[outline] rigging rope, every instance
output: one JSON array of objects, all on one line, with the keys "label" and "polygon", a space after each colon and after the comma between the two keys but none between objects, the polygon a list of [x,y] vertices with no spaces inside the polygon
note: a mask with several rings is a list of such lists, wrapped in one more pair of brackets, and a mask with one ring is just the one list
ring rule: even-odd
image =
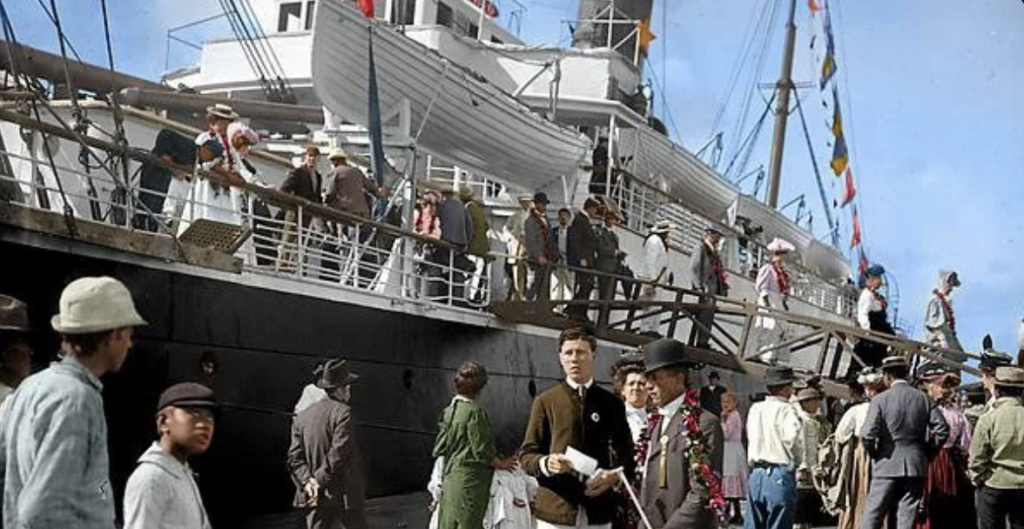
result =
[{"label": "rigging rope", "polygon": [[754,9],[752,10],[743,34],[748,35],[745,39],[731,73],[727,82],[727,88],[724,96],[717,106],[717,110],[712,126],[712,133],[720,131],[720,126],[733,93],[738,83],[741,74],[746,63],[750,56],[750,50],[759,33],[771,3],[766,1],[762,4],[761,13],[756,24],[754,23],[757,4],[752,2]]},{"label": "rigging rope", "polygon": [[754,100],[754,96],[757,90],[757,84],[763,73],[767,60],[767,54],[770,43],[774,35],[776,26],[775,22],[777,15],[779,0],[770,0],[771,7],[768,18],[766,19],[767,29],[764,34],[756,62],[756,66],[742,103],[742,110],[734,128],[736,132],[735,141],[733,147],[736,151],[740,148],[735,143],[739,141],[740,135],[745,128],[751,107]]},{"label": "rigging rope", "polygon": [[770,111],[776,96],[774,92],[754,127],[736,151],[731,160],[724,173],[725,176],[729,175],[733,166],[739,157],[745,153],[744,160],[736,173],[742,174],[745,170],[757,138]]},{"label": "rigging rope", "polygon": [[839,235],[837,231],[828,200],[820,170],[814,152],[814,148],[804,114],[801,99],[797,93],[796,104],[813,169],[817,185],[824,210],[829,229],[830,237],[834,248],[839,249]]}]

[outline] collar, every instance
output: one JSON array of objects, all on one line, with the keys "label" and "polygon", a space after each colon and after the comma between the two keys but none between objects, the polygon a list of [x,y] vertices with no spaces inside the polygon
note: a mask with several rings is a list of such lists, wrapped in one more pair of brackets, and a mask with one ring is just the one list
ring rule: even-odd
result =
[{"label": "collar", "polygon": [[664,406],[659,407],[659,413],[669,421],[678,411],[682,405],[686,393],[685,391],[675,399]]},{"label": "collar", "polygon": [[993,402],[993,408],[1010,407],[1024,407],[1024,405],[1018,398],[1014,397],[998,397]]},{"label": "collar", "polygon": [[897,379],[892,382],[892,383],[890,387],[895,386],[901,384],[909,384],[907,380],[901,379]]},{"label": "collar", "polygon": [[790,401],[781,397],[776,396],[772,395],[768,395],[765,399],[765,402],[774,402],[787,404],[791,404]]},{"label": "collar", "polygon": [[154,442],[150,447],[139,459],[139,463],[148,463],[156,465],[177,479],[182,479],[190,474],[191,470],[187,463],[182,463],[172,456],[163,451],[158,442]]},{"label": "collar", "polygon": [[645,418],[647,414],[647,410],[643,408],[637,408],[626,402],[625,407],[627,415],[643,415]]},{"label": "collar", "polygon": [[[574,391],[578,391],[581,384],[575,383],[570,377],[566,377],[565,381],[570,388]],[[594,381],[592,377],[589,381],[582,385],[585,389],[589,390],[593,385]]]},{"label": "collar", "polygon": [[68,371],[74,376],[78,377],[93,387],[98,391],[102,391],[103,385],[99,378],[97,377],[86,368],[72,355],[65,355],[60,361],[54,362],[50,365],[59,369]]},{"label": "collar", "polygon": [[457,394],[453,397],[452,401],[452,405],[453,404],[457,402],[462,402],[471,403],[474,401],[473,400],[469,398],[462,395]]}]

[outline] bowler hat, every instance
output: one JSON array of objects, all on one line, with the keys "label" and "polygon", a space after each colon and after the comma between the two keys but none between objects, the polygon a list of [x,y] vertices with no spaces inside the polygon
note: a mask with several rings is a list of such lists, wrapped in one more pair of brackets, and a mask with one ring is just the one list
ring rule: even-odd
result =
[{"label": "bowler hat", "polygon": [[30,330],[27,306],[24,302],[12,297],[0,294],[0,330],[7,331],[15,331],[26,332]]},{"label": "bowler hat", "polygon": [[687,352],[687,347],[681,342],[677,340],[669,338],[663,338],[653,341],[643,346],[642,350],[644,354],[644,363],[647,373],[651,373],[659,369],[673,366],[688,367],[693,367],[696,363],[691,360]]},{"label": "bowler hat", "polygon": [[895,369],[908,369],[909,365],[906,357],[899,355],[893,355],[883,359],[881,367],[883,371],[887,371]]},{"label": "bowler hat", "polygon": [[331,389],[349,385],[359,379],[359,375],[352,373],[347,361],[343,359],[333,359],[324,364],[320,374],[320,379],[314,384],[322,389]]},{"label": "bowler hat", "polygon": [[203,408],[216,409],[218,407],[213,390],[206,386],[192,382],[186,382],[173,385],[164,391],[159,398],[157,409],[158,411],[170,406],[182,408]]},{"label": "bowler hat", "polygon": [[793,402],[801,402],[809,400],[820,399],[822,398],[822,394],[816,389],[811,387],[806,388],[802,389],[793,397]]},{"label": "bowler hat", "polygon": [[793,369],[787,366],[772,366],[768,368],[765,378],[765,385],[769,387],[783,386],[791,384],[795,381],[795,377]]},{"label": "bowler hat", "polygon": [[1011,366],[1001,366],[996,369],[995,374],[995,385],[1005,387],[1024,388],[1024,369]]},{"label": "bowler hat", "polygon": [[61,334],[85,334],[122,328],[146,325],[146,321],[137,313],[131,294],[125,285],[116,279],[109,277],[84,277],[70,283],[62,292],[59,303],[60,312],[51,319],[52,328]]},{"label": "bowler hat", "polygon": [[548,205],[550,202],[547,195],[543,192],[538,192],[534,194],[532,199],[534,203]]}]

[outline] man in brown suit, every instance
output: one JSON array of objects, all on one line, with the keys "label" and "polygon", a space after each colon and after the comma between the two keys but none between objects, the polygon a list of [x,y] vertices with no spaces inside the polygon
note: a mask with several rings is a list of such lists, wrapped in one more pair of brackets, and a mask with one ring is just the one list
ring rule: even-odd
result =
[{"label": "man in brown suit", "polygon": [[[690,441],[684,433],[684,400],[687,389],[689,369],[693,364],[684,344],[676,340],[667,338],[654,341],[643,347],[648,381],[655,389],[659,405],[650,422],[651,438],[641,492],[641,503],[653,527],[657,529],[710,529],[716,526],[714,512],[709,509],[709,492],[706,486],[697,482],[687,452]],[[700,410],[699,425],[711,454],[710,460],[712,471],[720,476],[723,462],[723,434],[719,419],[707,410]]]},{"label": "man in brown suit", "polygon": [[[632,478],[634,470],[632,438],[621,401],[610,392],[594,384],[593,376],[596,339],[581,328],[569,328],[559,338],[559,357],[566,379],[537,396],[533,403],[527,429],[519,457],[525,471],[537,478],[539,484],[535,512],[538,529],[579,528],[610,528],[618,498],[612,487],[618,482],[618,475],[611,470],[622,467],[627,478]],[[564,454],[570,446],[596,460],[599,469],[594,476],[581,476]]]},{"label": "man in brown suit", "polygon": [[351,372],[346,360],[334,359],[324,365],[316,385],[327,392],[328,398],[311,405],[296,416],[292,426],[291,443],[288,454],[288,466],[297,488],[294,507],[311,509],[307,517],[308,529],[363,529],[367,527],[364,510],[365,487],[360,454],[354,438],[351,409],[348,403],[351,395],[351,386],[359,377]]}]

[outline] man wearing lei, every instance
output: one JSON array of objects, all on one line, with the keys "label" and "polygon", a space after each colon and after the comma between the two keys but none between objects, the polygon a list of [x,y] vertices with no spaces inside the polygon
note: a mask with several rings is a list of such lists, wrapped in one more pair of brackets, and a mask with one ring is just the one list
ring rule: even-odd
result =
[{"label": "man wearing lei", "polygon": [[649,416],[648,427],[637,446],[638,468],[642,471],[641,504],[653,528],[662,529],[711,529],[727,517],[727,505],[722,493],[720,480],[723,461],[723,434],[719,418],[699,407],[699,391],[687,389],[689,370],[694,365],[685,345],[675,339],[660,339],[643,346],[648,379],[657,394],[659,408]]}]

